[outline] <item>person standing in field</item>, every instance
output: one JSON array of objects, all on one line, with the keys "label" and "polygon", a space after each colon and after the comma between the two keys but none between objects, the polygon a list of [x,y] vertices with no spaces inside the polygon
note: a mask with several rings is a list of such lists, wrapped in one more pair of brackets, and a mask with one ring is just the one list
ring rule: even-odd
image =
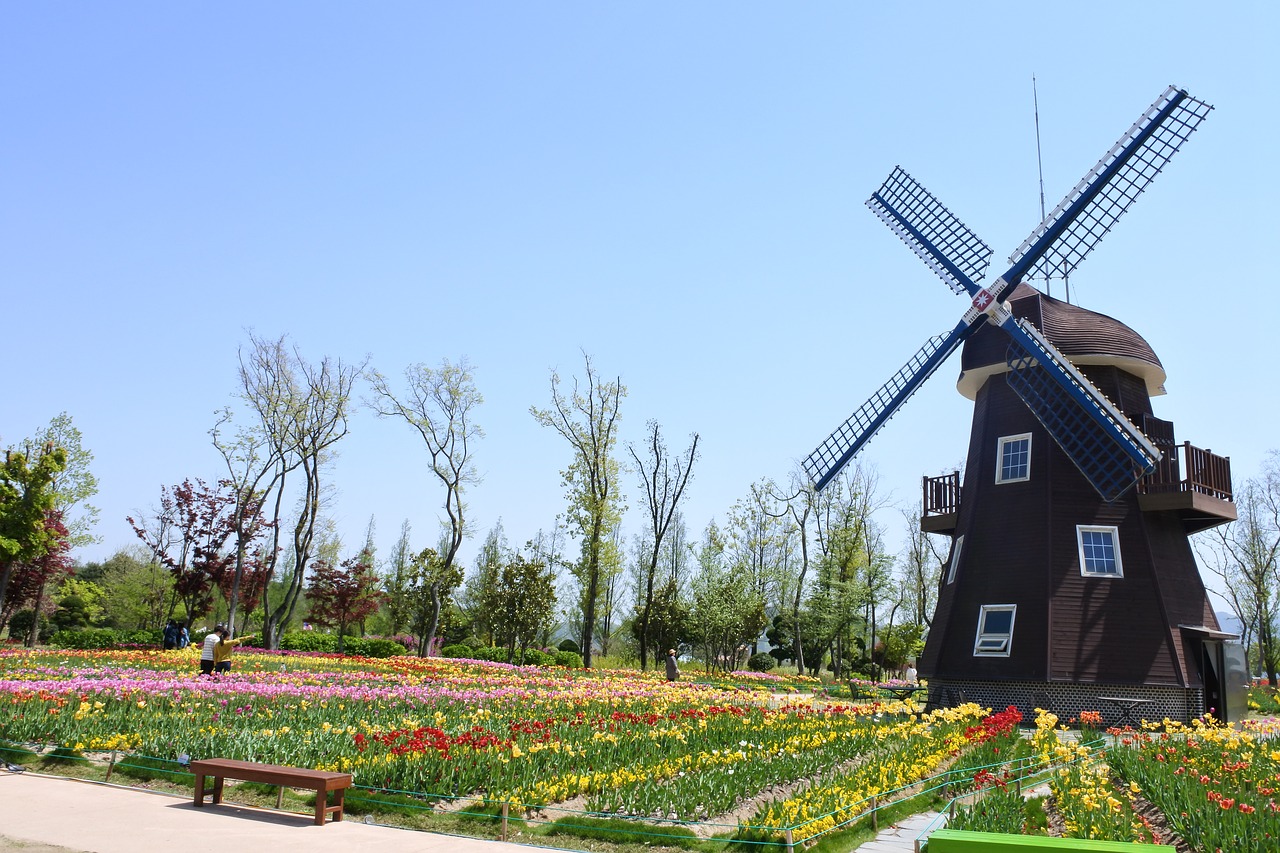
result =
[{"label": "person standing in field", "polygon": [[676,650],[669,650],[666,660],[666,679],[671,682],[677,681],[679,677],[679,673]]},{"label": "person standing in field", "polygon": [[200,671],[202,675],[212,675],[215,667],[215,650],[217,645],[222,638],[223,627],[219,624],[215,629],[207,634],[203,641],[200,660]]},{"label": "person standing in field", "polygon": [[240,638],[231,639],[229,630],[223,626],[219,628],[221,638],[214,647],[214,673],[219,674],[231,672],[231,658],[233,649],[252,635],[248,635]]}]

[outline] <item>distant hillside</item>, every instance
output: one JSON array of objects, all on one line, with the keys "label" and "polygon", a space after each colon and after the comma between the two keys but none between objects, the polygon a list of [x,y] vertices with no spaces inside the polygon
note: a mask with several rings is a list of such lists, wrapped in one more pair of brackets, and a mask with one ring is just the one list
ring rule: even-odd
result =
[{"label": "distant hillside", "polygon": [[1222,631],[1239,635],[1243,633],[1243,624],[1232,612],[1222,612],[1214,611]]}]

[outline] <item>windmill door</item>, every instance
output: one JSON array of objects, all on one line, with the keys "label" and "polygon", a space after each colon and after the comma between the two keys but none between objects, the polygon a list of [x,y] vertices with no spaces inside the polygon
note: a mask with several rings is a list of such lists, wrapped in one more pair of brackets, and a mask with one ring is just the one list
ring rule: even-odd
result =
[{"label": "windmill door", "polygon": [[1220,720],[1224,720],[1225,708],[1223,698],[1221,673],[1223,661],[1222,648],[1223,642],[1215,640],[1201,640],[1201,671],[1205,711]]},{"label": "windmill door", "polygon": [[1241,722],[1248,714],[1247,697],[1249,682],[1248,667],[1244,647],[1239,643],[1205,639],[1201,643],[1201,663],[1205,710],[1210,711],[1218,721],[1229,723]]}]

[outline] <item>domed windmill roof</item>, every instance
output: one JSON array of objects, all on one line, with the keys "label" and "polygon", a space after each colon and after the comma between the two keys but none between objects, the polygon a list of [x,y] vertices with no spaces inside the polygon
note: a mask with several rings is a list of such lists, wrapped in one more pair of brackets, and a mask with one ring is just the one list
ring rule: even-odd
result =
[{"label": "domed windmill roof", "polygon": [[[1058,300],[1022,282],[1017,286],[1008,301],[1011,314],[1032,323],[1075,365],[1113,365],[1143,379],[1150,396],[1163,396],[1166,374],[1160,361],[1148,343],[1134,330],[1114,318]],[[975,333],[962,348],[962,372],[957,383],[959,392],[973,401],[987,378],[1008,371],[1006,359],[1009,337],[989,325]]]}]

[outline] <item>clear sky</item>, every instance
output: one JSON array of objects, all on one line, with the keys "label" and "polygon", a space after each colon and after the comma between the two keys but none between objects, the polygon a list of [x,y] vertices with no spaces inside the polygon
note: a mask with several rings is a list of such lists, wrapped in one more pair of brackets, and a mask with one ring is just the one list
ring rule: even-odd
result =
[{"label": "clear sky", "polygon": [[[364,358],[390,376],[412,363],[468,357],[486,402],[476,414],[487,435],[475,454],[485,480],[468,495],[477,538],[501,518],[513,546],[552,524],[564,505],[559,473],[570,460],[568,444],[528,414],[549,402],[549,370],[580,376],[583,351],[627,385],[622,438],[638,441],[648,419],[658,420],[674,446],[698,430],[703,448],[685,513],[693,536],[764,476],[781,479],[927,339],[955,324],[964,306],[862,204],[899,163],[995,248],[994,271],[1041,219],[1031,78],[1037,77],[1046,205],[1051,208],[1171,82],[1217,109],[1071,281],[1073,301],[1127,322],[1146,337],[1166,365],[1168,394],[1154,403],[1182,439],[1231,457],[1236,482],[1254,474],[1277,438],[1276,123],[1280,14],[1271,2],[1056,3],[341,3],[309,2],[4,3],[0,8],[0,312],[5,360],[0,446],[18,441],[67,410],[96,456],[102,543],[79,554],[95,560],[136,542],[123,517],[156,505],[161,485],[221,474],[207,432],[236,385],[237,350],[249,335],[288,335],[306,357]],[[435,541],[441,496],[409,427],[358,412],[332,473],[334,518],[351,551],[374,516],[384,555],[407,517],[419,548]],[[972,407],[954,389],[959,360],[947,364],[861,456],[903,509],[918,501],[920,476],[954,469],[964,458]],[[900,538],[894,510],[881,519]]]}]

